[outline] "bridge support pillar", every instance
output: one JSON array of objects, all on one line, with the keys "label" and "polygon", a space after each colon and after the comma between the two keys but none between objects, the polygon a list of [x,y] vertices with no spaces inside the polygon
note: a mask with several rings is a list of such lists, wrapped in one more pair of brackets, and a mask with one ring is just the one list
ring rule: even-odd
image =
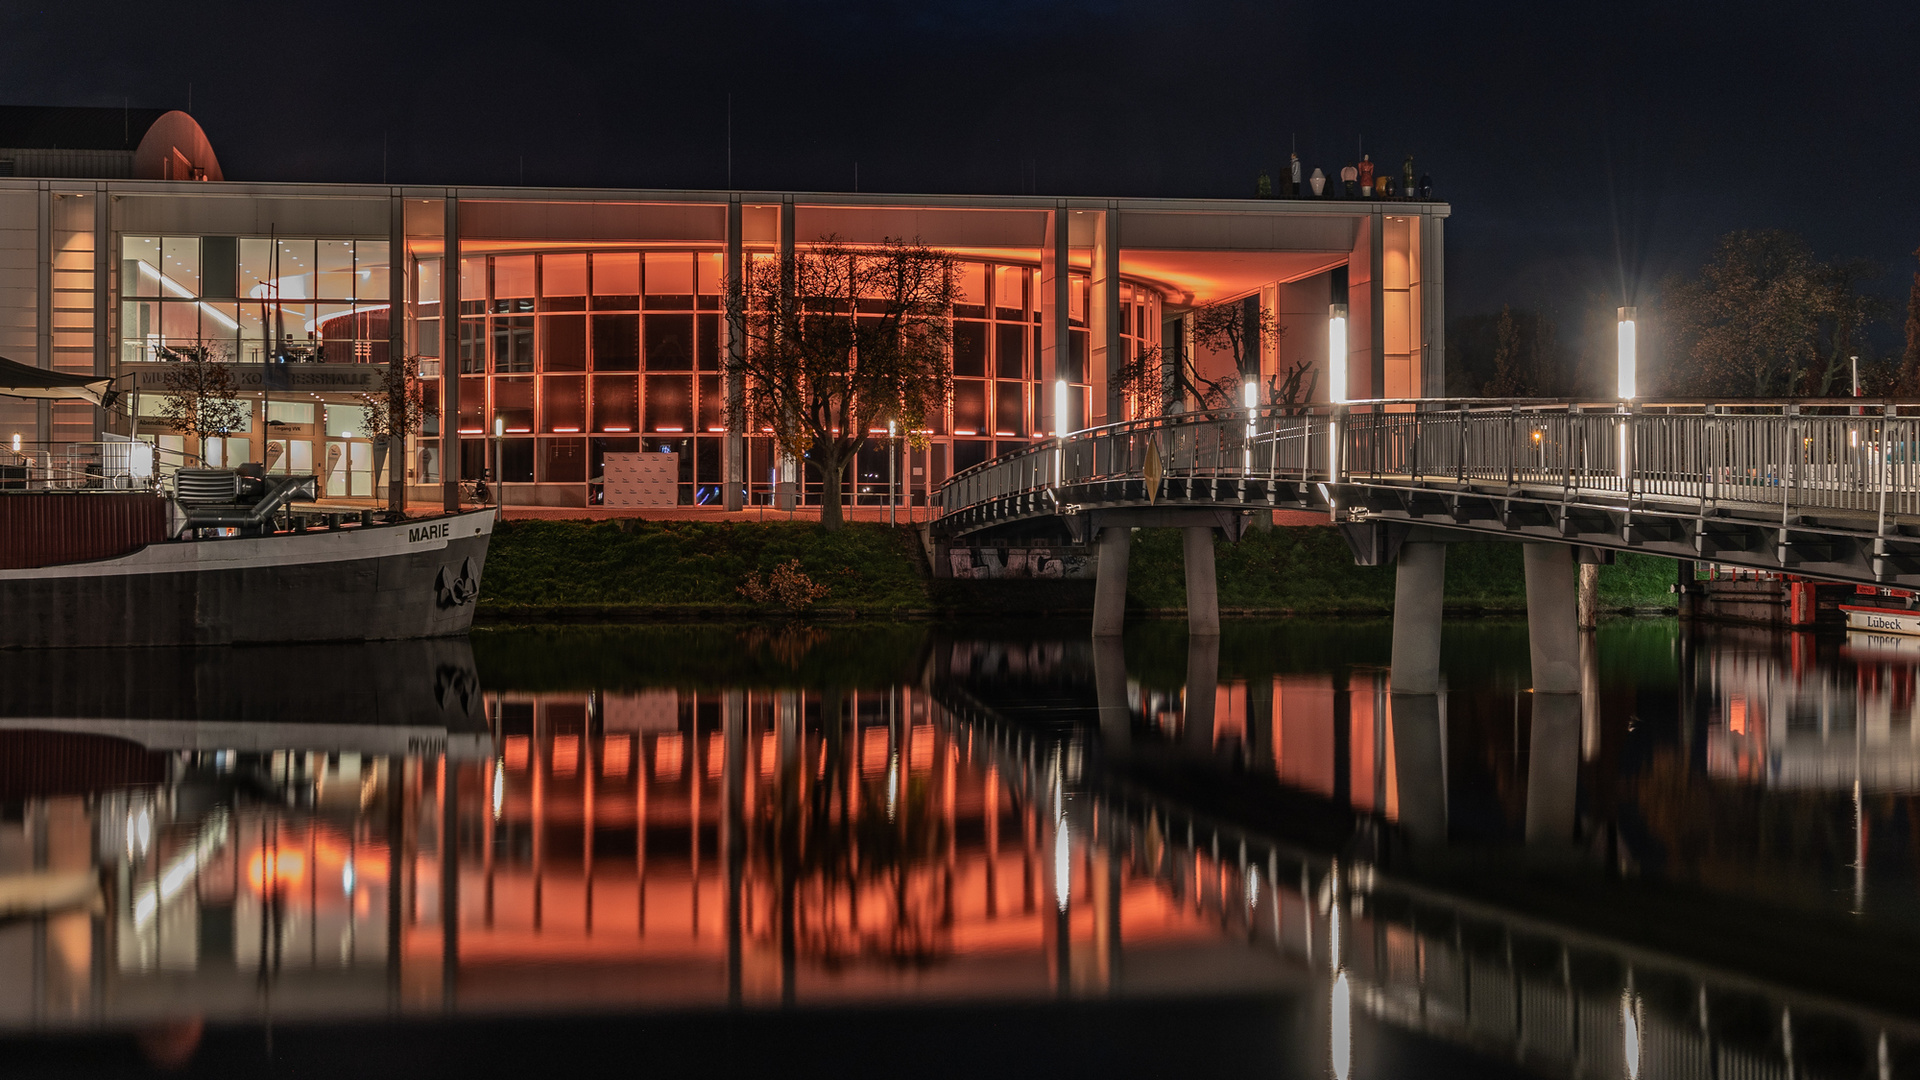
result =
[{"label": "bridge support pillar", "polygon": [[1183,527],[1184,560],[1190,635],[1218,636],[1220,631],[1217,582],[1212,528],[1207,526]]},{"label": "bridge support pillar", "polygon": [[1396,586],[1391,659],[1391,690],[1397,694],[1433,694],[1439,691],[1439,665],[1442,630],[1446,544],[1432,542],[1402,543],[1396,561]]},{"label": "bridge support pillar", "polygon": [[1448,837],[1443,715],[1440,695],[1432,693],[1394,693],[1391,698],[1391,706],[1400,826],[1411,840],[1420,845],[1444,845]]},{"label": "bridge support pillar", "polygon": [[1533,696],[1525,818],[1525,836],[1528,847],[1550,850],[1569,848],[1574,842],[1581,743],[1581,700],[1577,694],[1536,692]]},{"label": "bridge support pillar", "polygon": [[1100,532],[1092,632],[1095,638],[1117,637],[1123,633],[1131,538],[1131,528],[1108,526]]},{"label": "bridge support pillar", "polygon": [[1220,641],[1217,631],[1212,634],[1190,633],[1182,738],[1189,752],[1200,758],[1211,758],[1215,741],[1217,695],[1219,684],[1219,663]]},{"label": "bridge support pillar", "polygon": [[1580,671],[1577,573],[1572,549],[1562,544],[1524,544],[1524,560],[1533,691],[1537,694],[1576,695],[1580,692]]},{"label": "bridge support pillar", "polygon": [[1130,748],[1131,716],[1128,707],[1125,663],[1122,638],[1116,635],[1096,636],[1093,646],[1094,671],[1102,749],[1108,757],[1115,760],[1125,757]]}]

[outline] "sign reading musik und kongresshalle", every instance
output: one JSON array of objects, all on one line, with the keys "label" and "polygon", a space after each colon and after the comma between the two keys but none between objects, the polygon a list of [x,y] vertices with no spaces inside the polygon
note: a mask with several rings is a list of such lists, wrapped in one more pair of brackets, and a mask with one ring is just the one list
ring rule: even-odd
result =
[{"label": "sign reading musik und kongresshalle", "polygon": [[[240,393],[289,390],[319,393],[359,393],[376,392],[384,388],[387,366],[382,364],[345,364],[299,363],[274,364],[271,383],[267,383],[267,364],[234,362],[226,365],[230,372],[233,391]],[[137,389],[143,393],[166,393],[166,379],[169,362],[154,362],[132,365]]]}]

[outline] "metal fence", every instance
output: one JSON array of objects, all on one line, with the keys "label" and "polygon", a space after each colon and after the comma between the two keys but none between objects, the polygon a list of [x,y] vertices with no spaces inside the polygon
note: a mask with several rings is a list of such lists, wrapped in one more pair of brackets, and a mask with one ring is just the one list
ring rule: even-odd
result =
[{"label": "metal fence", "polygon": [[1111,480],[1144,478],[1154,456],[1164,477],[1238,477],[1396,486],[1557,488],[1568,497],[1658,498],[1779,507],[1783,515],[1828,509],[1887,515],[1920,514],[1920,403],[1863,405],[1854,401],[1587,404],[1472,400],[1373,401],[1354,405],[1241,409],[1167,416],[1091,429],[1044,442],[958,473],[939,491],[943,514],[1014,495]]},{"label": "metal fence", "polygon": [[173,471],[199,463],[194,456],[166,450],[144,440],[120,439],[103,441],[22,445],[17,449],[0,446],[0,491],[83,490],[132,491],[158,489]]}]

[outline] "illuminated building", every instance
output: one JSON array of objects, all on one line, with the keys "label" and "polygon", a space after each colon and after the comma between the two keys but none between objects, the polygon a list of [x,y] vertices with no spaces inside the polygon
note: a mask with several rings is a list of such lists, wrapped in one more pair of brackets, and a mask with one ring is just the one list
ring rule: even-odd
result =
[{"label": "illuminated building", "polygon": [[[679,504],[771,503],[782,467],[766,434],[728,430],[722,370],[729,347],[721,284],[750,261],[829,237],[854,245],[911,237],[961,259],[963,300],[954,307],[954,392],[923,450],[898,449],[903,503],[917,507],[951,473],[1054,432],[1127,419],[1140,413],[1113,376],[1144,348],[1193,357],[1203,373],[1230,372],[1232,356],[1194,346],[1190,313],[1228,301],[1272,312],[1281,335],[1257,350],[1262,381],[1309,363],[1314,396],[1325,399],[1329,299],[1348,305],[1349,398],[1438,396],[1442,389],[1444,204],[1420,201],[1131,199],[254,183],[221,180],[216,166],[197,179],[0,179],[0,356],[62,370],[119,375],[139,416],[136,431],[175,452],[194,451],[157,419],[166,361],[191,354],[230,360],[249,408],[241,426],[207,448],[213,464],[269,460],[273,471],[318,471],[330,498],[374,498],[376,456],[356,394],[375,390],[375,366],[398,354],[417,355],[437,401],[455,374],[458,405],[410,442],[404,457],[414,503],[439,504],[453,436],[463,479],[494,465],[509,503],[570,506],[597,504],[606,453],[675,451]],[[0,430],[47,449],[130,433],[126,416],[103,418],[89,407],[0,402]],[[871,506],[887,499],[885,428],[855,464],[850,498]],[[809,477],[800,497],[817,499],[819,477]],[[389,318],[397,294],[407,317]]]}]

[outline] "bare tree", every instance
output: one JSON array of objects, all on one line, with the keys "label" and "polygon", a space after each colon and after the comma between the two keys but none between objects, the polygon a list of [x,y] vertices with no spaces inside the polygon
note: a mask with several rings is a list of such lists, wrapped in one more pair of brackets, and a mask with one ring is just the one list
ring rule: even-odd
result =
[{"label": "bare tree", "polygon": [[364,410],[364,427],[370,438],[378,445],[384,443],[387,452],[389,472],[388,506],[391,511],[404,513],[406,503],[406,484],[404,452],[406,438],[421,432],[427,417],[439,415],[439,404],[419,378],[420,357],[416,354],[388,364],[380,391],[355,395]]},{"label": "bare tree", "polygon": [[913,241],[891,239],[874,246],[852,246],[831,237],[790,257],[753,260],[740,281],[728,282],[730,306],[743,314],[745,356],[728,360],[728,374],[744,377],[745,393],[736,406],[747,430],[770,432],[779,451],[815,465],[823,480],[822,524],[833,530],[842,525],[841,490],[843,470],[868,442],[870,429],[892,417],[904,428],[912,445],[923,446],[930,419],[945,406],[951,392],[952,305],[958,296],[954,256]]},{"label": "bare tree", "polygon": [[233,388],[230,367],[211,346],[201,345],[170,349],[171,362],[166,365],[159,419],[176,433],[196,440],[201,461],[206,462],[206,442],[211,437],[223,437],[239,426],[247,414],[248,406],[237,398]]},{"label": "bare tree", "polygon": [[[1199,409],[1231,408],[1243,405],[1243,383],[1259,376],[1261,354],[1276,345],[1284,331],[1272,310],[1263,307],[1252,310],[1242,299],[1200,307],[1190,314],[1195,345],[1232,355],[1233,373],[1214,379],[1203,374],[1192,356],[1154,346],[1143,348],[1114,375],[1125,394],[1134,399],[1137,416],[1158,415],[1175,403],[1191,399]],[[1270,404],[1304,402],[1313,389],[1310,363],[1295,365],[1281,381],[1269,380],[1267,394]]]}]

